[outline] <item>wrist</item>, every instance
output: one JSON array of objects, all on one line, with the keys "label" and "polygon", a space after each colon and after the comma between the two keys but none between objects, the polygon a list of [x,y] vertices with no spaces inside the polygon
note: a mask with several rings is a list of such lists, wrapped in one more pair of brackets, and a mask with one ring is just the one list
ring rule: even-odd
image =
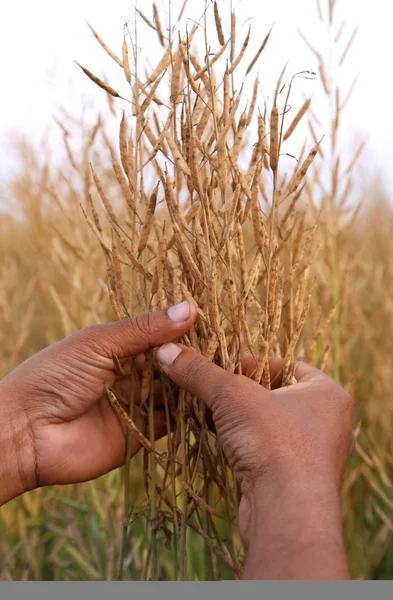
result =
[{"label": "wrist", "polygon": [[35,462],[34,441],[29,421],[20,400],[4,380],[0,385],[0,418],[2,425],[2,430],[0,436],[1,459],[0,464],[0,506],[19,495],[36,487],[37,480]]},{"label": "wrist", "polygon": [[291,473],[278,473],[274,476],[258,480],[250,491],[249,501],[248,556],[244,577],[248,579],[258,578],[279,579],[347,579],[348,575],[342,531],[339,489],[334,478],[314,473],[307,477],[305,473],[296,473],[296,469]]}]

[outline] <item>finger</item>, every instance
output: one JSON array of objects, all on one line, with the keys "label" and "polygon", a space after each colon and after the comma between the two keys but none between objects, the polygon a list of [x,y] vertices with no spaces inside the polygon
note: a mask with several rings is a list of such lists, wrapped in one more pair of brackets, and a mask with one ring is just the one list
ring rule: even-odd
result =
[{"label": "finger", "polygon": [[[329,379],[328,376],[316,368],[304,362],[299,361],[296,365],[294,375],[297,383],[304,383],[324,379]],[[284,369],[286,362],[284,359],[273,357],[269,361],[271,384],[271,389],[274,390],[282,387],[282,378]]]},{"label": "finger", "polygon": [[252,379],[256,372],[258,366],[258,362],[256,357],[251,356],[247,356],[242,360],[241,365],[242,374]]},{"label": "finger", "polygon": [[96,325],[82,330],[81,335],[86,343],[95,350],[102,354],[103,350],[107,354],[114,352],[120,359],[146,351],[150,348],[164,344],[177,338],[189,330],[195,320],[196,314],[196,308],[193,303],[186,301],[165,310],[142,314],[129,319],[125,319],[117,322],[103,325]]},{"label": "finger", "polygon": [[157,360],[164,371],[180,388],[190,392],[204,402],[213,412],[217,407],[218,403],[224,402],[228,403],[233,401],[234,397],[232,391],[235,384],[236,376],[229,373],[209,361],[200,354],[180,344],[176,344],[171,343],[158,348],[156,355]]},{"label": "finger", "polygon": [[[279,358],[273,357],[269,359],[269,363],[271,387],[272,390],[279,389],[282,385],[282,378],[286,360]],[[319,370],[303,362],[299,362],[296,366],[295,371],[295,377],[298,383],[302,383],[311,379],[313,380],[317,377],[326,376]],[[258,364],[258,359],[252,356],[248,356],[242,360],[242,374],[252,379],[255,374]]]}]

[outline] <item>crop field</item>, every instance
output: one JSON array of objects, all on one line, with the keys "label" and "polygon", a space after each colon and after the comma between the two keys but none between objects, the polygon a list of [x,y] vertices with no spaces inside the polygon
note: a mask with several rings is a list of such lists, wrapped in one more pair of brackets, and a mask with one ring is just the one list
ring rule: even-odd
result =
[{"label": "crop field", "polygon": [[[55,109],[52,122],[62,143],[60,160],[54,160],[49,147],[36,148],[25,135],[18,138],[18,168],[2,187],[0,230],[0,378],[40,349],[88,325],[121,319],[193,298],[199,313],[194,327],[182,341],[232,373],[239,372],[241,360],[249,354],[257,358],[253,379],[270,390],[269,356],[286,359],[283,386],[296,383],[291,365],[302,359],[331,375],[354,397],[356,409],[354,428],[356,440],[342,492],[345,540],[353,579],[390,579],[393,575],[393,373],[393,211],[391,200],[376,176],[359,184],[359,173],[369,153],[363,138],[347,146],[341,123],[356,94],[356,74],[345,68],[356,37],[356,28],[336,17],[337,0],[316,1],[315,17],[326,34],[317,48],[302,34],[312,68],[294,73],[289,65],[278,64],[275,83],[269,90],[264,82],[264,63],[275,28],[240,27],[231,2],[200,2],[200,20],[187,20],[188,1],[172,3],[170,12],[150,3],[138,3],[131,21],[124,24],[123,47],[108,48],[104,33],[86,26],[86,35],[95,37],[97,54],[108,55],[123,78],[121,85],[84,64],[75,65],[75,81],[88,78],[92,95],[106,99],[105,109],[74,115],[64,105]],[[0,580],[215,580],[240,578],[245,554],[237,528],[238,486],[207,420],[205,407],[195,398],[174,386],[160,373],[167,414],[168,436],[155,443],[151,420],[139,454],[120,469],[84,484],[40,488],[13,500],[0,509]],[[146,415],[153,416],[152,381],[157,372],[153,351],[147,352],[141,374],[130,364],[132,385],[138,385]],[[153,65],[138,41],[148,32],[155,41],[160,59]],[[109,393],[108,399],[129,427],[128,444],[133,437],[133,397],[126,414]]]}]

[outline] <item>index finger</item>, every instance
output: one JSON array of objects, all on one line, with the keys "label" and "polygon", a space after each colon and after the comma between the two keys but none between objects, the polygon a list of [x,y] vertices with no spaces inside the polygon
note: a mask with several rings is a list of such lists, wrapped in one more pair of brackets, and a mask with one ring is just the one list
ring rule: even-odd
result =
[{"label": "index finger", "polygon": [[[286,363],[285,359],[275,357],[271,357],[269,361],[271,388],[273,390],[278,389],[282,387],[282,381],[283,371]],[[298,383],[302,383],[322,377],[327,377],[326,375],[316,368],[303,362],[298,362],[295,369],[295,377]],[[257,359],[251,356],[249,356],[242,360],[242,373],[252,379],[256,371],[258,364]]]}]

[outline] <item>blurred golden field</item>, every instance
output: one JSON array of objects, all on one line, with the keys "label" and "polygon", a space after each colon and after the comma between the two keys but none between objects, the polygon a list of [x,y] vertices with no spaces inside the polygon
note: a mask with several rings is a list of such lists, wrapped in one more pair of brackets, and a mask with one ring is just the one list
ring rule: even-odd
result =
[{"label": "blurred golden field", "polygon": [[[362,142],[344,151],[340,123],[348,92],[356,94],[348,80],[342,90],[335,79],[350,49],[348,35],[341,37],[341,23],[334,22],[334,1],[322,3],[331,46],[314,49],[315,73],[330,111],[320,117],[308,104],[302,113],[308,87],[300,79],[296,84],[306,95],[297,99],[286,118],[285,132],[300,108],[301,114],[294,134],[279,153],[282,166],[274,194],[271,157],[263,167],[266,189],[260,199],[269,220],[273,195],[277,204],[276,241],[281,250],[283,269],[295,274],[280,297],[279,332],[272,338],[270,350],[285,356],[304,313],[294,354],[331,374],[353,395],[356,405],[356,446],[343,487],[344,528],[352,575],[356,579],[390,579],[393,575],[393,402],[391,398],[393,333],[392,203],[377,177],[358,186],[360,160],[367,160],[367,151]],[[35,148],[21,135],[17,141],[18,169],[4,187],[4,209],[0,222],[0,378],[36,351],[85,326],[122,317],[108,285],[108,266],[101,246],[110,245],[115,228],[107,206],[103,206],[90,167],[91,163],[123,227],[134,227],[110,157],[121,153],[117,139],[121,118],[126,118],[130,137],[138,126],[126,103],[108,94],[108,112],[80,118],[59,109],[53,127],[58,127],[65,144],[61,162],[55,162],[48,147]],[[117,578],[119,555],[124,552],[123,578],[144,579],[149,578],[149,523],[135,514],[128,528],[124,546],[123,470],[116,471],[96,481],[74,486],[39,489],[7,504],[0,510],[0,580],[96,580]],[[258,137],[257,105],[264,116],[268,137],[273,107],[255,93],[255,114],[239,134],[254,91],[264,84],[257,80],[243,104],[235,105],[241,78],[231,84],[228,134],[238,147],[239,164],[247,177],[247,165]],[[207,539],[192,527],[186,539],[186,579],[229,579],[236,576],[224,552],[206,552]],[[185,51],[181,62],[171,61],[151,81],[141,66],[141,79],[150,81],[142,103],[160,76],[165,77],[156,94],[176,106],[182,129],[183,115],[190,107],[182,98],[197,93],[181,68],[191,62]],[[174,556],[165,522],[159,529],[160,579],[173,579]],[[284,192],[298,172],[290,153],[301,165],[311,148],[318,146],[318,154],[294,194]],[[131,464],[132,501],[143,506],[144,496],[141,456]],[[213,127],[225,129],[224,101],[205,131],[218,142],[223,137]],[[131,313],[143,309],[133,305],[131,268],[120,254]],[[140,152],[139,160],[149,156],[151,145],[137,137],[135,156]],[[212,41],[206,69],[222,45],[219,31]],[[281,98],[293,74],[283,72],[275,96]],[[138,19],[138,28],[149,27],[146,18],[157,28],[156,21],[147,9]],[[244,237],[252,253],[255,232],[246,222]],[[225,547],[230,536],[223,521],[216,524]],[[152,240],[146,251],[145,268],[156,256]],[[150,123],[159,139],[161,113],[154,119],[153,110]],[[231,174],[234,192],[236,169],[227,154],[224,159]],[[158,209],[156,228],[165,220],[165,208]],[[171,139],[164,151],[177,162]],[[245,40],[239,38],[235,55],[228,59],[232,65]],[[244,67],[251,70],[253,56],[244,55]],[[179,199],[184,191],[180,177],[175,181]],[[147,171],[146,190],[152,191],[152,174]],[[208,104],[210,91],[207,80],[202,96]],[[210,169],[223,177],[212,157]],[[199,62],[204,64],[206,52],[199,48]],[[217,89],[221,95],[220,70],[217,71]],[[205,133],[203,151],[212,144]],[[177,146],[184,153],[184,138]],[[201,173],[205,174],[205,162],[201,160]],[[106,94],[105,90],[95,88],[94,93]],[[124,68],[126,84],[131,77]],[[132,54],[132,36],[127,40]],[[267,250],[273,258],[272,242]],[[173,81],[178,68],[179,82]],[[99,233],[97,218],[104,231]],[[178,38],[169,43],[178,46]]]}]

